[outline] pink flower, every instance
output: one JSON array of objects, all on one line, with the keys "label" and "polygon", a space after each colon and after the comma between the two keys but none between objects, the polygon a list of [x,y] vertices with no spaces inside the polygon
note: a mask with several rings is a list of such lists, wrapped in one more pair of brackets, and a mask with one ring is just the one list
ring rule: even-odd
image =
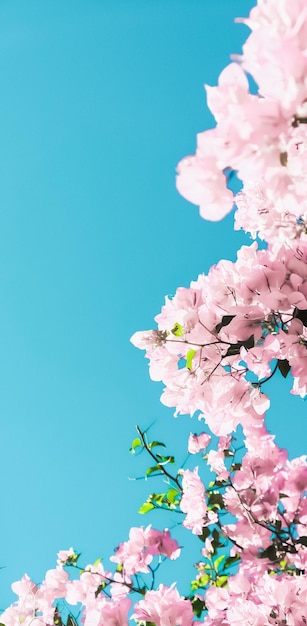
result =
[{"label": "pink flower", "polygon": [[180,554],[179,546],[177,541],[171,538],[170,532],[166,529],[162,532],[151,528],[149,525],[145,530],[143,527],[134,527],[130,529],[129,538],[128,542],[122,542],[116,550],[115,555],[110,557],[110,560],[123,565],[125,574],[129,576],[136,574],[138,572],[149,572],[148,566],[152,561],[154,556],[158,555],[162,555],[175,560]]},{"label": "pink flower", "polygon": [[129,622],[128,613],[133,602],[128,598],[115,599],[110,600],[104,599],[85,611],[84,626],[128,626]]},{"label": "pink flower", "polygon": [[217,168],[215,159],[211,157],[202,157],[201,153],[198,153],[194,156],[187,157],[180,162],[177,167],[177,188],[183,197],[194,204],[199,205],[201,216],[211,221],[219,221],[228,213],[232,210],[233,204],[233,194],[226,186],[226,179],[223,173]]},{"label": "pink flower", "polygon": [[217,475],[217,480],[227,480],[229,476],[229,472],[226,467],[224,461],[224,450],[215,451],[217,450],[210,450],[207,460],[210,467],[211,471],[214,471]]},{"label": "pink flower", "polygon": [[158,626],[192,626],[193,612],[190,601],[185,599],[179,595],[178,591],[173,587],[167,587],[161,584],[156,591],[148,591],[144,599],[135,604],[134,611],[132,618],[138,620],[143,620],[147,622],[153,622]]},{"label": "pink flower", "polygon": [[186,513],[186,517],[182,525],[191,530],[193,534],[201,534],[203,528],[207,523],[208,520],[204,486],[198,474],[198,468],[195,468],[193,472],[189,470],[181,470],[183,494],[180,503],[180,507],[183,512]]},{"label": "pink flower", "polygon": [[191,454],[195,454],[201,451],[206,449],[209,444],[211,440],[211,436],[204,432],[200,434],[199,435],[191,433],[189,437],[188,444],[188,452]]}]

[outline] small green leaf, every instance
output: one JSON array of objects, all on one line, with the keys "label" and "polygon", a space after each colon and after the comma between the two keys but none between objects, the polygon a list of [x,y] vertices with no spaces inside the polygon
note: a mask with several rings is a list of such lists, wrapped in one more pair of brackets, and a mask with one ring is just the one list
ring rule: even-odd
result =
[{"label": "small green leaf", "polygon": [[174,456],[168,455],[170,456],[163,456],[159,454],[156,455],[156,456],[159,461],[160,466],[161,465],[165,465],[169,463],[174,464],[175,461]]},{"label": "small green leaf", "polygon": [[134,454],[137,447],[141,447],[142,445],[141,441],[139,437],[133,439],[130,450],[130,453]]},{"label": "small green leaf", "polygon": [[150,502],[146,502],[139,508],[138,513],[141,514],[145,514],[149,512],[150,510],[154,509],[154,505]]},{"label": "small green leaf", "polygon": [[78,626],[76,621],[75,620],[72,616],[69,616],[67,620],[67,626]]},{"label": "small green leaf", "polygon": [[221,322],[215,326],[215,329],[217,333],[219,333],[221,329],[229,324],[235,316],[231,315],[226,315],[222,317],[222,322]]},{"label": "small green leaf", "polygon": [[227,449],[225,449],[224,452],[224,456],[227,457],[233,457],[234,455],[234,454],[231,450]]},{"label": "small green leaf", "polygon": [[191,583],[191,590],[192,592],[197,590],[198,588],[199,590],[199,586],[197,581],[196,580],[192,580]]},{"label": "small green leaf", "polygon": [[192,370],[193,365],[192,362],[195,355],[196,354],[196,350],[192,349],[186,353],[186,365],[187,369]]},{"label": "small green leaf", "polygon": [[216,507],[219,509],[223,509],[224,507],[224,501],[222,496],[221,493],[217,492],[212,492],[208,497],[208,503],[211,508]]},{"label": "small green leaf", "polygon": [[302,536],[295,542],[299,543],[304,546],[307,547],[307,536]]},{"label": "small green leaf", "polygon": [[219,577],[218,578],[216,582],[216,586],[218,587],[222,587],[226,584],[228,580],[228,576],[224,575]]},{"label": "small green leaf", "polygon": [[172,330],[171,331],[172,334],[178,337],[180,337],[184,336],[184,328],[181,324],[177,323],[176,322]]},{"label": "small green leaf", "polygon": [[206,587],[208,584],[210,580],[210,576],[208,574],[204,574],[198,578],[197,582],[199,587]]},{"label": "small green leaf", "polygon": [[233,565],[239,561],[240,561],[240,555],[236,554],[238,555],[228,557],[225,562],[224,564],[224,568],[229,568]]},{"label": "small green leaf", "polygon": [[160,494],[155,494],[155,495],[154,499],[156,503],[160,506],[162,506],[165,500],[166,494],[164,493]]},{"label": "small green leaf", "polygon": [[224,480],[216,480],[215,483],[212,483],[217,487],[223,487],[227,481],[223,479]]},{"label": "small green leaf", "polygon": [[93,567],[97,568],[100,563],[101,563],[102,559],[101,557],[99,558],[97,558],[93,564]]},{"label": "small green leaf", "polygon": [[288,360],[284,359],[282,360],[278,360],[278,368],[284,378],[286,378],[291,368],[289,363]]},{"label": "small green leaf", "polygon": [[242,464],[240,463],[233,463],[230,468],[231,473],[233,471],[237,471],[241,469]]},{"label": "small green leaf", "polygon": [[148,448],[151,449],[154,447],[160,446],[165,448],[166,447],[164,443],[156,441],[154,441],[148,444]]},{"label": "small green leaf", "polygon": [[294,317],[302,321],[303,324],[306,328],[307,324],[307,311],[305,310],[300,310],[296,308],[294,310],[293,317]]},{"label": "small green leaf", "polygon": [[54,626],[64,626],[60,613],[58,609],[56,606],[54,614],[53,619]]},{"label": "small green leaf", "polygon": [[95,598],[96,598],[100,595],[101,591],[105,588],[107,583],[106,582],[102,582],[97,588],[95,592]]},{"label": "small green leaf", "polygon": [[270,545],[270,546],[261,552],[260,551],[259,558],[267,558],[271,561],[276,561],[277,559],[276,550],[274,545]]},{"label": "small green leaf", "polygon": [[160,465],[156,465],[156,466],[151,467],[146,470],[145,476],[147,477],[153,473],[156,472],[160,472],[161,474],[161,469]]},{"label": "small green leaf", "polygon": [[225,357],[230,356],[238,355],[240,354],[240,350],[242,346],[248,349],[252,348],[255,344],[253,335],[252,334],[249,338],[243,341],[239,341],[235,344],[232,344],[228,349],[225,355],[224,354]]},{"label": "small green leaf", "polygon": [[220,565],[225,561],[226,557],[225,555],[220,555],[222,556],[217,557],[214,562],[214,567],[217,572],[218,570]]},{"label": "small green leaf", "polygon": [[207,541],[206,540],[209,536],[210,535],[210,531],[208,527],[206,525],[204,528],[203,526],[202,532],[199,536],[198,534],[199,539],[203,542]]},{"label": "small green leaf", "polygon": [[176,489],[172,488],[170,488],[167,493],[167,498],[170,503],[174,504],[180,495],[178,491]]},{"label": "small green leaf", "polygon": [[196,616],[196,617],[200,618],[203,611],[206,607],[204,600],[201,599],[197,597],[194,597],[191,603],[192,603],[192,605],[193,611]]}]

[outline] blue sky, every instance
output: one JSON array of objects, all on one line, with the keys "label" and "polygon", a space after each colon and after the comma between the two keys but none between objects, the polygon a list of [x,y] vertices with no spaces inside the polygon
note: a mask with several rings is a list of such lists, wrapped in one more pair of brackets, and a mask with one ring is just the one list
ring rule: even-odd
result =
[{"label": "blue sky", "polygon": [[[171,411],[160,405],[161,385],[150,382],[143,354],[133,348],[128,339],[136,330],[150,328],[166,297],[198,276],[221,258],[235,259],[236,248],[250,240],[232,230],[233,216],[216,225],[200,219],[197,208],[184,201],[175,190],[175,170],[178,160],[195,150],[195,134],[213,124],[205,103],[204,83],[215,84],[220,71],[229,61],[229,53],[238,53],[248,31],[243,25],[233,25],[234,16],[247,15],[252,1],[226,0],[96,0],[2,0],[0,6],[0,329],[1,501],[2,505],[0,561],[1,609],[14,598],[9,585],[26,571],[38,583],[47,568],[54,567],[57,550],[73,546],[83,553],[83,564],[110,555],[119,542],[127,538],[130,526],[150,523],[162,527],[173,523],[163,517],[140,517],[136,511],[151,489],[151,484],[127,479],[141,474],[144,466],[127,454],[136,422],[144,429],[151,424],[153,437],[167,441],[180,462],[185,458],[186,434],[201,427],[184,417],[174,420]],[[289,447],[292,455],[303,454],[306,429],[303,416],[306,405],[299,398],[291,398],[280,380],[273,381],[269,426],[278,432],[278,442]]]}]

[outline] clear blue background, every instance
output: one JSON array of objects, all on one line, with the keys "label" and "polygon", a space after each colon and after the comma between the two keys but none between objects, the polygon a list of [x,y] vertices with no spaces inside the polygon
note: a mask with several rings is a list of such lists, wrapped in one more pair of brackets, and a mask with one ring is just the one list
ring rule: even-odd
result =
[{"label": "clear blue background", "polygon": [[[136,330],[151,328],[167,294],[173,294],[178,286],[188,284],[222,257],[235,259],[236,249],[249,238],[232,230],[233,216],[216,225],[200,220],[197,208],[184,201],[175,190],[175,165],[184,156],[195,151],[195,134],[213,124],[206,107],[203,83],[216,84],[219,72],[229,61],[230,53],[239,53],[248,31],[243,25],[234,25],[234,17],[248,14],[252,1],[231,0],[68,0],[0,0],[0,322],[1,510],[0,570],[1,609],[14,598],[9,585],[26,571],[38,583],[47,569],[54,566],[57,550],[72,547],[83,552],[83,564],[104,555],[106,565],[115,546],[127,537],[130,526],[150,523],[164,528],[175,521],[158,514],[142,517],[136,511],[152,488],[153,482],[128,481],[128,477],[141,476],[148,462],[134,460],[128,453],[136,422],[144,429],[153,423],[152,436],[166,441],[181,463],[186,457],[186,434],[202,427],[185,416],[174,421],[171,411],[159,405],[161,386],[150,381],[144,355],[133,348],[128,339]],[[289,383],[272,382],[272,408],[268,417],[270,427],[278,432],[278,443],[289,446],[291,455],[303,454],[306,441],[305,403],[288,395]],[[186,566],[174,565],[169,578],[178,581]]]}]

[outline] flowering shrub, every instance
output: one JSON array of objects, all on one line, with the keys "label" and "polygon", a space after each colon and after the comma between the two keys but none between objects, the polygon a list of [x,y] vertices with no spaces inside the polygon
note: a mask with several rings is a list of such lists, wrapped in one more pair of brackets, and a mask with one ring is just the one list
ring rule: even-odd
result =
[{"label": "flowering shrub", "polygon": [[[175,585],[156,584],[155,571],[165,559],[178,560],[181,548],[166,528],[162,531],[149,527],[130,528],[129,539],[121,543],[110,558],[112,565],[106,570],[100,560],[85,566],[79,565],[80,557],[73,549],[59,551],[55,569],[49,570],[40,585],[34,584],[27,575],[11,586],[19,599],[1,614],[1,624],[7,626],[77,626],[126,626],[130,620],[142,626],[191,626],[195,623],[211,626],[270,625],[306,626],[307,622],[307,456],[289,460],[286,450],[280,449],[266,429],[265,413],[271,403],[263,388],[276,372],[293,377],[292,393],[304,398],[307,394],[307,58],[307,9],[305,0],[260,0],[245,22],[251,30],[240,57],[223,70],[216,87],[206,87],[208,105],[216,121],[215,128],[198,134],[196,154],[183,159],[178,166],[177,188],[183,196],[200,207],[202,218],[219,220],[236,206],[235,226],[264,240],[268,247],[259,250],[257,243],[239,249],[236,262],[223,260],[192,282],[189,288],[179,288],[173,298],[167,298],[161,312],[156,317],[157,329],[136,332],[130,341],[146,351],[151,378],[165,383],[161,402],[175,408],[175,414],[195,414],[206,423],[203,434],[191,434],[186,448],[191,455],[200,455],[194,469],[174,469],[175,461],[162,442],[152,441],[139,428],[130,452],[146,451],[152,463],[145,476],[161,476],[168,487],[163,493],[152,493],[139,509],[142,515],[156,509],[180,513],[183,526],[202,540],[201,556],[190,589],[183,598]],[[242,182],[242,190],[234,197],[227,185],[232,171]],[[206,485],[199,465],[205,461],[215,477]],[[240,425],[244,439],[244,453],[237,448],[235,431]],[[251,75],[258,87],[257,94],[250,93],[247,74]],[[79,570],[79,578],[69,576],[71,571]]]}]

